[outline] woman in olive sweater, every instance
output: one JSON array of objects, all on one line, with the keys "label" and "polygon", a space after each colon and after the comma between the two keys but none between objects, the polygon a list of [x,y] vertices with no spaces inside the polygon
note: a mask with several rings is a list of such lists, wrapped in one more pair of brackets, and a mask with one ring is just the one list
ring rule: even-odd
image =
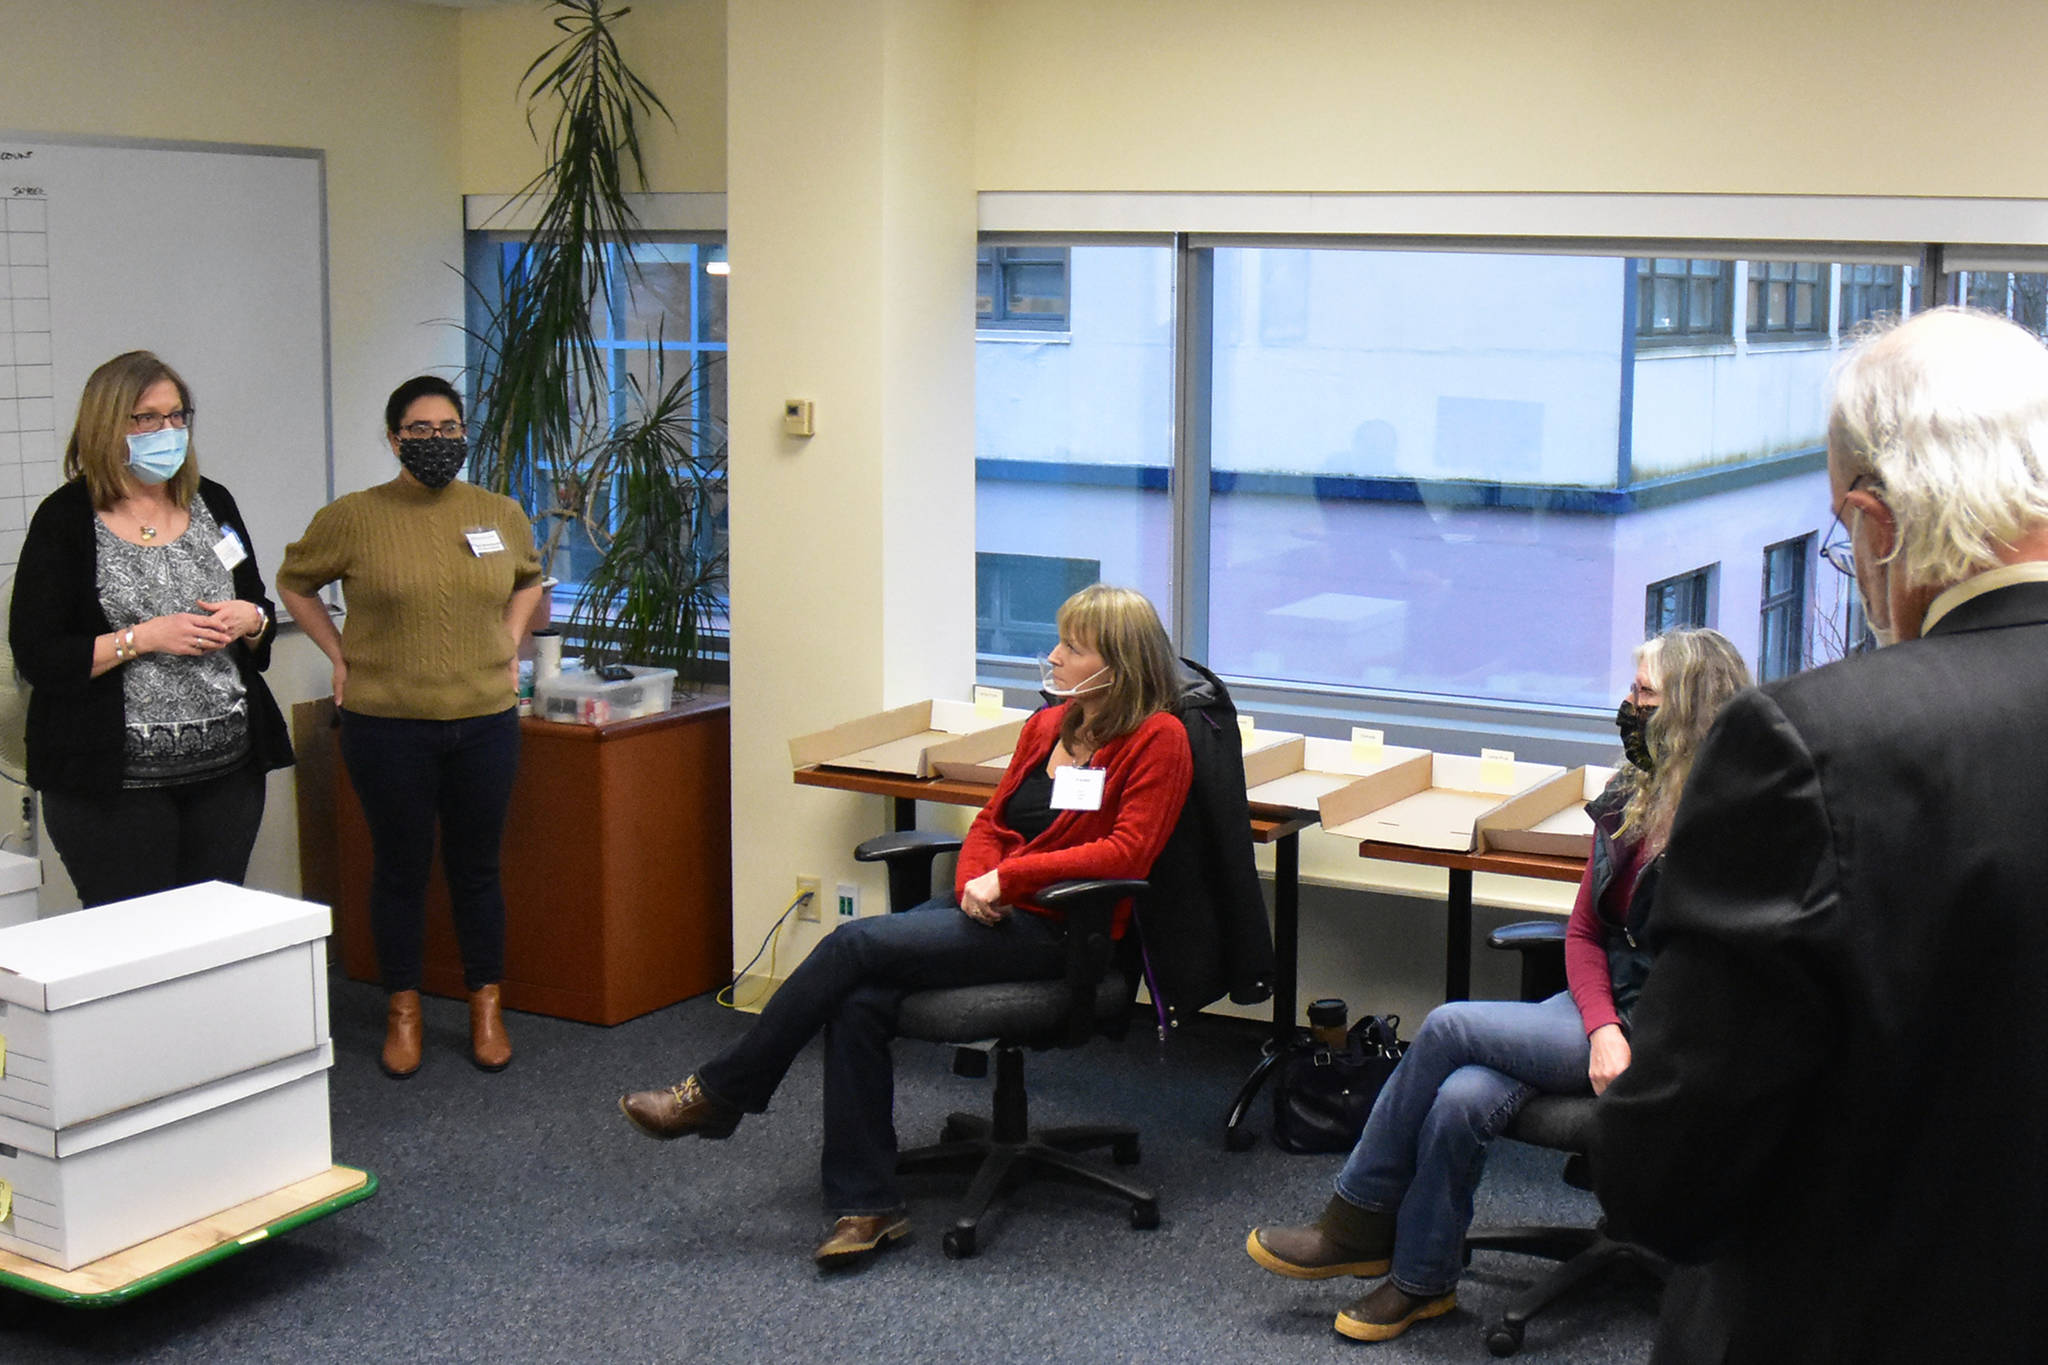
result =
[{"label": "woman in olive sweater", "polygon": [[[367,819],[373,844],[371,918],[382,980],[391,997],[380,1065],[394,1080],[412,1076],[420,1066],[424,898],[438,821],[444,866],[470,1001],[472,1061],[483,1070],[500,1071],[512,1058],[499,1010],[505,923],[498,859],[518,754],[515,655],[543,587],[529,519],[516,501],[455,479],[467,453],[460,397],[446,381],[426,375],[398,387],[386,404],[387,437],[403,468],[394,481],[342,497],[317,513],[302,539],[289,546],[276,580],[283,603],[332,664],[343,758]],[[337,579],[343,586],[348,614],[341,632],[314,593]]]}]

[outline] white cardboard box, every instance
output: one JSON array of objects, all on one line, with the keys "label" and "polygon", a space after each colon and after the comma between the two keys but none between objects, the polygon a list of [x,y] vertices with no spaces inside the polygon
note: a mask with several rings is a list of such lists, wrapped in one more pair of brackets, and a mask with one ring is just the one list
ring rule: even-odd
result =
[{"label": "white cardboard box", "polygon": [[38,892],[42,879],[41,865],[37,859],[0,850],[0,927],[34,920],[38,914]]},{"label": "white cardboard box", "polygon": [[0,1225],[0,1247],[67,1271],[325,1170],[332,1165],[327,1082],[331,1043],[307,1052],[59,1132],[0,1116],[0,1182],[9,1208]]},{"label": "white cardboard box", "polygon": [[1500,805],[1479,819],[1477,829],[1480,850],[1534,853],[1562,857],[1585,858],[1591,855],[1594,826],[1585,804],[1598,796],[1615,774],[1615,768],[1588,765],[1575,768]]},{"label": "white cardboard box", "polygon": [[326,907],[220,883],[208,883],[0,929],[0,1114],[51,1129],[63,1129],[315,1048],[329,1038],[325,943],[330,917]]},{"label": "white cardboard box", "polygon": [[[995,727],[1022,723],[1032,712],[1006,706],[991,716],[979,714],[972,702],[928,699],[790,740],[792,767],[829,766],[926,778],[935,773],[934,763],[962,757],[986,759],[985,749],[977,755],[971,738],[964,746],[959,741]],[[1005,748],[1014,746],[1015,734]]]},{"label": "white cardboard box", "polygon": [[1320,798],[1361,778],[1428,754],[1428,750],[1382,745],[1377,761],[1358,757],[1349,741],[1316,737],[1290,736],[1284,743],[1245,754],[1248,799],[1253,805],[1309,813],[1318,812]]},{"label": "white cardboard box", "polygon": [[1509,798],[1565,773],[1563,767],[1502,760],[1497,766],[1483,757],[1424,753],[1360,779],[1321,798],[1318,814],[1326,831],[1343,837],[1454,851],[1471,851],[1476,845],[1478,820]]}]

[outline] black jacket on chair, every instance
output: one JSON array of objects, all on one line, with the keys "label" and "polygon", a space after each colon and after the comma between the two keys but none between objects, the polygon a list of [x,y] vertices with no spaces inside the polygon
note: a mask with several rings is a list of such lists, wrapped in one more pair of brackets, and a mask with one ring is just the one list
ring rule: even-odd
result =
[{"label": "black jacket on chair", "polygon": [[2041,1360],[2040,1311],[2026,1287],[2048,1261],[2048,1052],[2038,1039],[2048,1000],[2048,582],[2018,582],[1958,603],[1925,636],[1740,694],[1723,711],[1695,760],[1674,825],[1648,936],[1656,961],[1635,1011],[1634,1061],[1597,1102],[1595,1183],[1617,1233],[1706,1266],[1695,1283],[1666,1301],[1659,1360],[1840,1362]]},{"label": "black jacket on chair", "polygon": [[1208,669],[1183,659],[1183,691],[1177,710],[1187,730],[1194,767],[1190,793],[1174,832],[1147,879],[1154,890],[1139,922],[1153,985],[1170,1026],[1176,1026],[1226,994],[1236,1003],[1250,1005],[1271,997],[1275,959],[1270,926],[1249,835],[1250,820],[1236,711],[1224,684]]}]

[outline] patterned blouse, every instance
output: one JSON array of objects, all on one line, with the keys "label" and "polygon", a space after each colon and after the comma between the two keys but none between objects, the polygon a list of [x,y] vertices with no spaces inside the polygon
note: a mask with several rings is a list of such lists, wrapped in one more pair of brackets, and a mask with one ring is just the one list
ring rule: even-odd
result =
[{"label": "patterned blouse", "polygon": [[[202,780],[228,771],[245,760],[251,747],[245,691],[237,667],[226,648],[197,656],[151,653],[122,665],[126,721],[126,788],[155,787]],[[98,592],[103,610],[115,631],[123,630],[160,615],[200,611],[197,601],[221,602],[235,597],[231,574],[215,550],[224,535],[202,498],[195,493],[185,534],[163,545],[139,545],[123,540],[95,518]]]}]

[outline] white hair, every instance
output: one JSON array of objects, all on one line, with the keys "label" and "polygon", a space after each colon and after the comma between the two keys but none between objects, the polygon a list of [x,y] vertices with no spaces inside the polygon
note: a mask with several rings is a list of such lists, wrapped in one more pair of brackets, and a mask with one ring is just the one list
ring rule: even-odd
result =
[{"label": "white hair", "polygon": [[2000,564],[2000,551],[2048,522],[2048,346],[2004,318],[1976,310],[1945,306],[1875,331],[1848,353],[1836,368],[1829,419],[1829,447],[1844,483],[1860,479],[1892,510],[1898,531],[1892,556],[1909,587],[1947,586]]}]

